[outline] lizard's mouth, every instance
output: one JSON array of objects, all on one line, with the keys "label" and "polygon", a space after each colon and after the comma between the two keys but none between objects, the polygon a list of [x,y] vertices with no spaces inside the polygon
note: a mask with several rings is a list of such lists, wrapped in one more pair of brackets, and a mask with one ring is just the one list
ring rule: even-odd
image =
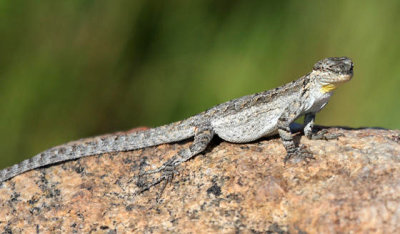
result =
[{"label": "lizard's mouth", "polygon": [[350,81],[353,76],[353,72],[351,70],[349,73],[345,74],[341,74],[336,77],[333,81],[332,83],[336,83],[339,84],[344,83],[348,81]]},{"label": "lizard's mouth", "polygon": [[328,92],[330,92],[336,89],[340,85],[349,81],[352,79],[353,73],[352,69],[348,72],[349,73],[336,75],[328,79],[324,80],[322,80],[322,84],[321,91],[325,93]]}]

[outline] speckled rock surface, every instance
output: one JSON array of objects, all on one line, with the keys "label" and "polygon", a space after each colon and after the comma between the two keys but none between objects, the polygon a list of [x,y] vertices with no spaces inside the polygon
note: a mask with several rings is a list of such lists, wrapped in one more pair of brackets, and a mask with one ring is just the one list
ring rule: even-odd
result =
[{"label": "speckled rock surface", "polygon": [[232,144],[215,140],[205,153],[183,164],[180,168],[180,172],[166,188],[158,204],[156,198],[161,184],[139,195],[135,195],[139,189],[136,184],[138,174],[141,167],[145,170],[158,166],[183,147],[187,147],[190,142],[166,145],[128,152],[93,156],[25,173],[0,185],[0,232],[24,233],[49,232],[83,233],[94,232],[98,233],[153,232],[201,233],[214,232],[222,233],[245,232],[306,232],[310,233],[361,232],[376,232],[391,233],[400,231],[400,131],[369,129],[357,130],[329,129],[333,133],[344,133],[338,140],[311,140],[301,137],[301,141],[315,154],[316,159],[307,162],[283,164],[284,149],[278,138],[265,139],[249,144]]}]

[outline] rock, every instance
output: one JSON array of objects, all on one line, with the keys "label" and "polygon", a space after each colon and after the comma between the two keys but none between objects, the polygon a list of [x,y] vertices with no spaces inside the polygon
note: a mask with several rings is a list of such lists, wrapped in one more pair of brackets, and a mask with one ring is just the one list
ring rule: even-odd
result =
[{"label": "rock", "polygon": [[[190,141],[174,144],[167,144],[129,152],[114,153],[88,157],[28,172],[3,183],[0,187],[0,231],[7,233],[59,232],[98,233],[148,232],[205,233],[211,232],[230,233],[241,231],[258,232],[308,232],[312,233],[359,232],[377,232],[392,233],[400,230],[400,131],[377,129],[354,129],[332,128],[328,132],[345,134],[336,140],[309,140],[297,134],[296,138],[314,153],[315,159],[308,162],[284,164],[285,151],[279,139],[275,137],[247,144],[232,144],[215,139],[205,153],[179,166],[180,173],[167,185],[158,202],[157,197],[163,184],[158,185],[140,194],[137,179],[139,171],[153,169],[159,166],[179,150],[190,145]],[[144,179],[151,180],[159,174]]]}]

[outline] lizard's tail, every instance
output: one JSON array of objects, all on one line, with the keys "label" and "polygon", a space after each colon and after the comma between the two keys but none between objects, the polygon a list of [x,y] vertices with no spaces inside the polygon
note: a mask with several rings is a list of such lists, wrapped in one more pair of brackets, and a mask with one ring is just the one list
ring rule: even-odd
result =
[{"label": "lizard's tail", "polygon": [[87,156],[111,152],[128,151],[161,144],[174,142],[190,138],[190,137],[194,136],[195,128],[192,124],[194,117],[188,119],[159,127],[139,132],[120,134],[115,134],[83,139],[54,147],[42,152],[31,158],[0,171],[0,183],[24,172],[41,167],[65,161],[76,159]]}]

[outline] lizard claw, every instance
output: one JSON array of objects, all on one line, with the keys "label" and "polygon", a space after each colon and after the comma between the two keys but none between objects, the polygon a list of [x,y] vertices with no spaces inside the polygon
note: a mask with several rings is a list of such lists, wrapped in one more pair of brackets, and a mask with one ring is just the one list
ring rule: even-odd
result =
[{"label": "lizard claw", "polygon": [[[157,196],[156,201],[159,202],[162,194],[168,184],[172,182],[174,175],[179,172],[176,169],[176,161],[173,157],[173,159],[169,160],[163,164],[163,165],[156,169],[143,172],[140,173],[136,185],[142,189],[139,191],[139,195],[140,194],[159,184],[164,181],[164,182]],[[142,181],[142,176],[151,174],[155,174],[156,173],[161,173],[161,175],[159,178],[155,179],[149,183]]]},{"label": "lizard claw", "polygon": [[344,136],[344,134],[340,133],[329,133],[327,129],[322,129],[324,130],[321,130],[316,133],[312,134],[310,139],[315,140],[332,140],[337,139],[342,136]]},{"label": "lizard claw", "polygon": [[303,161],[308,161],[311,159],[315,159],[315,158],[311,152],[303,145],[302,145],[297,148],[296,149],[294,152],[288,153],[284,159],[284,163],[286,164],[286,162],[290,160],[291,162],[296,163]]}]

